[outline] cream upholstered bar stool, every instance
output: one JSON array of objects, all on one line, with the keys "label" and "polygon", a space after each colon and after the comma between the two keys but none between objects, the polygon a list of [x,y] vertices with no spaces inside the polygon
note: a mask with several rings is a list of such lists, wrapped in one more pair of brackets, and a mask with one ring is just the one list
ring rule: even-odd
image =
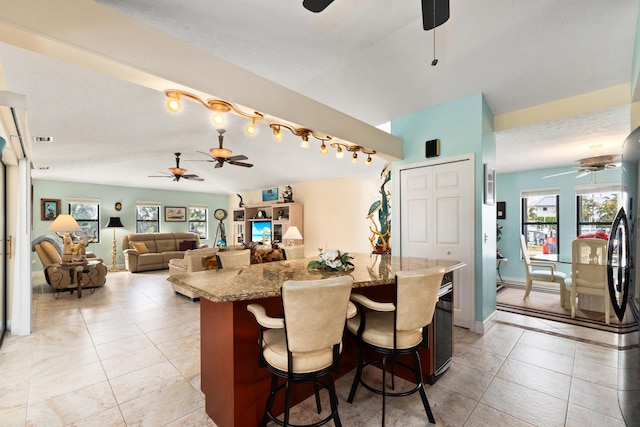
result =
[{"label": "cream upholstered bar stool", "polygon": [[220,252],[216,253],[218,269],[225,268],[230,268],[241,267],[250,265],[251,252],[248,248],[243,250],[229,251]]},{"label": "cream upholstered bar stool", "polygon": [[[332,420],[336,426],[341,426],[337,405],[337,397],[331,372],[338,369],[346,318],[355,314],[355,307],[349,301],[353,280],[352,276],[340,276],[335,278],[304,281],[287,281],[283,285],[281,294],[284,318],[275,318],[267,316],[264,307],[258,304],[251,304],[246,307],[255,316],[259,326],[259,366],[267,368],[272,375],[271,388],[261,426],[266,426],[268,421],[273,420],[277,425],[290,426],[290,391],[293,383],[313,383],[318,415],[321,411],[318,385],[328,390],[331,411],[328,416],[309,426],[320,426]],[[285,388],[284,413],[280,419],[272,412],[276,393]],[[287,380],[278,386],[279,377]]]},{"label": "cream upholstered bar stool", "polygon": [[304,244],[300,246],[285,246],[281,247],[283,254],[285,260],[289,260],[305,258],[305,249]]},{"label": "cream upholstered bar stool", "polygon": [[[424,387],[419,355],[420,348],[428,346],[427,327],[432,321],[444,272],[440,267],[411,271],[401,271],[396,273],[394,303],[383,303],[374,301],[360,294],[352,294],[351,299],[358,307],[358,314],[347,321],[348,331],[355,335],[359,350],[357,371],[347,401],[353,403],[359,383],[372,392],[382,395],[382,427],[385,423],[386,396],[407,396],[419,391],[429,422],[435,424],[435,419],[431,410]],[[386,386],[387,362],[390,362],[391,374],[391,390],[395,389],[394,373],[396,365],[412,370],[417,384],[409,390],[401,391],[388,391]],[[363,369],[369,365],[380,366],[382,371],[381,389],[376,388],[364,381],[362,377]],[[396,355],[412,354],[413,366],[397,360]],[[369,350],[383,355],[381,359],[366,361],[365,354]]]}]

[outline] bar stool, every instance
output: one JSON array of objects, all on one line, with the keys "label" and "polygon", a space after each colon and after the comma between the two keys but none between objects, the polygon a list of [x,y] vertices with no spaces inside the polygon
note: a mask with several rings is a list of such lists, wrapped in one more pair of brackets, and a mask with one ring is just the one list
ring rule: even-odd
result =
[{"label": "bar stool", "polygon": [[220,252],[216,253],[218,269],[226,268],[230,268],[241,267],[250,265],[251,252],[248,248],[243,250],[239,250]]},{"label": "bar stool", "polygon": [[[355,315],[355,307],[349,301],[353,280],[352,276],[341,276],[335,278],[305,281],[287,281],[283,285],[281,294],[284,318],[275,318],[267,316],[264,307],[258,304],[251,304],[246,307],[256,318],[259,328],[259,343],[260,347],[259,366],[264,367],[272,374],[271,388],[261,426],[265,426],[270,419],[280,426],[289,426],[290,398],[290,387],[296,383],[313,383],[318,414],[322,411],[318,391],[320,386],[328,390],[331,410],[329,416],[309,426],[320,426],[333,419],[336,426],[341,426],[337,407],[338,403],[331,371],[337,372],[346,320],[348,315]],[[278,418],[272,412],[276,393],[285,388],[284,413],[283,419]],[[278,385],[278,378],[287,379],[283,384]],[[325,383],[319,380],[324,377]]]},{"label": "bar stool", "polygon": [[[424,389],[422,371],[418,352],[420,348],[427,345],[427,327],[432,320],[444,271],[441,267],[404,272],[396,272],[395,295],[393,303],[376,302],[360,294],[352,294],[351,299],[358,307],[358,314],[347,321],[347,330],[355,336],[359,350],[357,371],[347,401],[352,404],[359,384],[371,391],[382,396],[382,427],[385,423],[386,396],[406,396],[416,392],[420,393],[429,422],[435,424],[435,420]],[[390,358],[391,378],[391,390],[395,389],[394,373],[396,365],[412,370],[415,376],[416,386],[407,391],[387,391],[386,384],[387,362]],[[366,383],[362,377],[363,367],[374,364],[382,367],[382,387],[378,389]],[[382,358],[365,362],[365,350],[381,353]],[[413,359],[413,366],[397,360],[395,356],[411,354]]]}]

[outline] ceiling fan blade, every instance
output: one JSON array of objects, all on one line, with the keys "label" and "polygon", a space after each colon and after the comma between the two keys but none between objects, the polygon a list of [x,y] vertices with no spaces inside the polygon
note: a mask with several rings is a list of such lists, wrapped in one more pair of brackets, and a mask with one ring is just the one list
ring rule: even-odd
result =
[{"label": "ceiling fan blade", "polygon": [[224,162],[225,161],[218,161],[215,166],[215,168],[221,168],[223,166]]},{"label": "ceiling fan blade", "polygon": [[245,163],[243,162],[229,161],[230,164],[238,166],[247,167],[253,167],[253,164]]},{"label": "ceiling fan blade", "polygon": [[304,0],[303,2],[303,6],[308,10],[315,13],[321,12],[333,2],[333,0]]},{"label": "ceiling fan blade", "polygon": [[574,170],[576,171],[571,171],[565,172],[549,175],[542,177],[544,179],[558,176],[570,174],[579,172],[579,170]]},{"label": "ceiling fan blade", "polygon": [[199,177],[199,176],[191,174],[187,175],[183,175],[182,178],[189,180],[196,181],[204,181],[204,179]]},{"label": "ceiling fan blade", "polygon": [[214,159],[216,158],[209,153],[204,152],[200,151],[196,151],[199,153],[206,155],[207,157],[214,158]]},{"label": "ceiling fan blade", "polygon": [[234,155],[236,156],[232,156],[225,159],[230,162],[231,162],[243,160],[249,160],[247,159],[249,158],[244,155]]},{"label": "ceiling fan blade", "polygon": [[589,175],[592,171],[588,170],[584,171],[578,175],[577,174],[576,179]]},{"label": "ceiling fan blade", "polygon": [[169,178],[173,178],[173,176],[171,175],[159,175],[155,176],[147,176],[150,177],[156,177]]}]

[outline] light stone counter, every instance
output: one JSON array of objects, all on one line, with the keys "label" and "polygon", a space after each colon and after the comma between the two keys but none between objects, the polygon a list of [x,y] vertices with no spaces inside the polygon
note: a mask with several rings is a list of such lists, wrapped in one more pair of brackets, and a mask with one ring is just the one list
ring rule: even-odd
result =
[{"label": "light stone counter", "polygon": [[446,273],[465,266],[462,262],[444,260],[417,258],[403,258],[386,255],[360,254],[351,254],[355,268],[348,272],[329,272],[310,270],[306,268],[309,261],[319,259],[316,257],[258,264],[240,268],[213,270],[175,275],[167,279],[174,284],[183,287],[212,302],[244,301],[279,296],[282,284],[288,280],[314,280],[348,274],[354,278],[353,288],[390,284],[394,283],[395,273],[402,270],[414,270],[439,266],[444,268]]}]

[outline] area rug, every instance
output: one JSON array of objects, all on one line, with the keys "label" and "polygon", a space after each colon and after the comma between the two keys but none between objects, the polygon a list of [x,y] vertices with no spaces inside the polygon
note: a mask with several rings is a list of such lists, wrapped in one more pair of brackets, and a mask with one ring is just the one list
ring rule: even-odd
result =
[{"label": "area rug", "polygon": [[560,296],[559,291],[539,289],[533,288],[527,299],[523,299],[525,290],[524,286],[508,284],[501,287],[497,294],[497,309],[503,311],[587,327],[612,332],[625,333],[638,326],[630,319],[624,318],[622,323],[612,314],[609,326],[604,321],[604,313],[592,311],[576,309],[575,318],[571,317],[570,309],[564,309],[560,304]]}]

